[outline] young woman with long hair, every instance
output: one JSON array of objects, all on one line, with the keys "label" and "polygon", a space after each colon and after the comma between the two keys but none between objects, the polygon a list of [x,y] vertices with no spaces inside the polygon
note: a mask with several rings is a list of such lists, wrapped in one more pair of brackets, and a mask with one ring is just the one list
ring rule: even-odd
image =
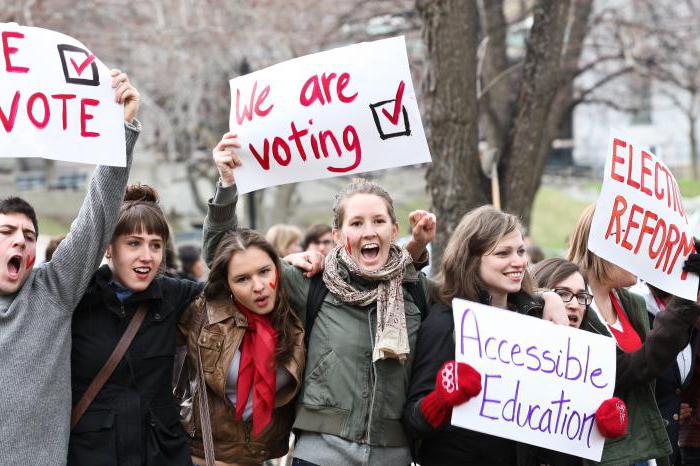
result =
[{"label": "young woman with long hair", "polygon": [[[414,240],[407,250],[396,245],[398,226],[391,197],[380,185],[364,180],[357,180],[335,198],[333,235],[336,246],[326,256],[321,285],[328,289],[317,309],[313,327],[309,328],[307,366],[301,385],[294,426],[299,434],[294,454],[294,464],[380,464],[405,466],[411,459],[408,443],[400,421],[407,390],[407,381],[411,371],[415,339],[421,322],[421,309],[412,296],[412,286],[425,279],[412,266],[412,257],[419,257],[434,234],[435,220],[431,213],[421,212],[412,214]],[[206,243],[216,244],[221,236],[234,227],[235,191],[226,187],[231,181],[233,168],[239,163],[234,153],[238,145],[235,136],[224,135],[216,150],[229,161],[220,167],[222,184],[205,230],[205,258],[211,259],[214,249]],[[305,323],[312,282],[301,270],[283,263],[281,277],[293,308],[300,312]]]}]

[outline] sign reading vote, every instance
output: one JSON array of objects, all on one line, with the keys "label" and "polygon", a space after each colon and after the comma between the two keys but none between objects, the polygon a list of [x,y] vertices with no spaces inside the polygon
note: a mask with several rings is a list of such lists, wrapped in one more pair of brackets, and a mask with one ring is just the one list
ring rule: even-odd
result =
[{"label": "sign reading vote", "polygon": [[399,37],[359,44],[294,59],[230,81],[232,104],[230,118],[230,130],[239,136],[242,147],[241,152],[242,166],[236,170],[236,180],[239,192],[244,193],[267,187],[294,182],[351,174],[427,162],[431,160],[411,79],[404,38]]},{"label": "sign reading vote", "polygon": [[687,218],[678,184],[668,167],[650,151],[631,139],[613,131],[606,160],[603,183],[590,230],[588,248],[597,255],[637,275],[648,283],[674,295],[695,301],[698,288],[698,276],[683,271],[683,265],[689,254],[695,251],[692,231]]},{"label": "sign reading vote", "polygon": [[0,132],[0,157],[37,157],[94,164],[126,166],[125,152],[123,107],[115,102],[109,70],[93,53],[77,40],[60,33],[40,28],[20,26],[14,23],[0,23]]},{"label": "sign reading vote", "polygon": [[469,364],[479,371],[482,377],[482,392],[476,397],[453,410],[452,424],[469,429],[542,447],[597,461],[601,458],[604,441],[595,424],[595,411],[604,400],[612,397],[615,383],[616,347],[613,339],[573,328],[464,300],[453,299],[453,308],[455,327],[456,361]]}]

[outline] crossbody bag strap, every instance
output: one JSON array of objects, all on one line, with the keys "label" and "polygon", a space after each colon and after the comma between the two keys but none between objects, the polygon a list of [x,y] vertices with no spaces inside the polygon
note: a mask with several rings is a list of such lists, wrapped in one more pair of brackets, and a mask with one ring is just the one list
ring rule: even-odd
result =
[{"label": "crossbody bag strap", "polygon": [[206,383],[204,375],[203,366],[199,341],[204,324],[206,320],[207,308],[205,303],[200,319],[199,330],[197,341],[198,388],[200,393],[199,406],[200,421],[202,434],[202,438],[205,456],[205,461],[207,466],[215,466],[215,454],[210,415]]},{"label": "crossbody bag strap", "polygon": [[70,426],[71,430],[75,427],[87,409],[110,377],[128,349],[144,320],[147,310],[147,305],[144,303],[139,306],[137,311],[133,317],[109,358],[92,381],[84,393],[79,401],[72,410],[71,415],[71,422]]}]

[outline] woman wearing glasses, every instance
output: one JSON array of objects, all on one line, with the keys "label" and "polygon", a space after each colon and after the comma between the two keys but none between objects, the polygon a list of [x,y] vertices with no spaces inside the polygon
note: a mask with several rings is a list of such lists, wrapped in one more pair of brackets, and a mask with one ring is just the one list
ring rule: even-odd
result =
[{"label": "woman wearing glasses", "polygon": [[[475,464],[495,465],[533,464],[541,457],[533,448],[520,446],[514,441],[453,426],[449,423],[452,408],[466,402],[481,391],[481,375],[469,365],[455,362],[454,325],[451,302],[456,296],[535,317],[542,317],[566,326],[569,322],[562,301],[556,293],[544,293],[542,298],[533,296],[531,282],[527,268],[528,262],[519,222],[515,216],[501,212],[490,206],[484,206],[470,212],[462,218],[445,249],[430,312],[419,331],[412,374],[404,416],[404,423],[408,431],[419,446],[416,459],[422,466]],[[444,387],[454,386],[449,380],[459,380],[456,388],[450,391]]]},{"label": "woman wearing glasses", "polygon": [[[581,275],[588,280],[588,288],[595,299],[587,309],[581,309],[585,314],[579,328],[615,339],[617,346],[617,361],[615,395],[625,401],[629,410],[629,421],[626,435],[613,441],[606,441],[601,464],[645,464],[654,459],[668,465],[668,456],[673,452],[654,397],[654,380],[672,365],[677,355],[688,343],[691,328],[700,315],[700,307],[696,303],[676,298],[671,301],[665,311],[659,314],[651,331],[645,303],[643,298],[624,289],[636,283],[636,277],[624,269],[597,256],[587,249],[588,239],[595,206],[590,206],[582,215],[575,227],[567,257],[580,268]],[[700,268],[695,267],[696,261],[687,261],[686,270],[697,273]],[[541,277],[541,283],[547,282]]]}]

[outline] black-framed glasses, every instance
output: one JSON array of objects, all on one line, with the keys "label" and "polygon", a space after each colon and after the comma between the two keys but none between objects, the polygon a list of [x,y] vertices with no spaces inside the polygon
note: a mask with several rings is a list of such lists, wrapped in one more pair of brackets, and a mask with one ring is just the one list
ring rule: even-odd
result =
[{"label": "black-framed glasses", "polygon": [[561,297],[563,302],[567,303],[571,301],[575,296],[579,304],[589,306],[593,301],[593,295],[586,292],[574,293],[567,289],[561,288],[556,288],[552,290],[556,293]]}]

